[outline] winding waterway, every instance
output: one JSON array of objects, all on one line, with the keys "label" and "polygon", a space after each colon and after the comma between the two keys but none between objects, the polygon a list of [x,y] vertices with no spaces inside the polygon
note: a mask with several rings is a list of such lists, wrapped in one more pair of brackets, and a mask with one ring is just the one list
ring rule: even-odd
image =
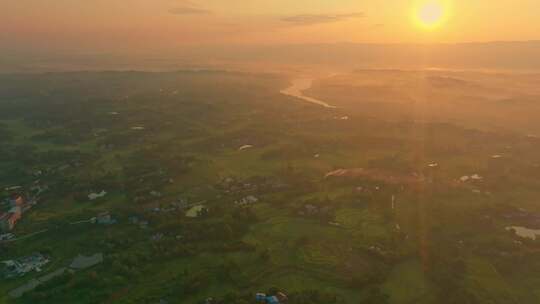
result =
[{"label": "winding waterway", "polygon": [[321,100],[304,95],[303,92],[311,88],[313,83],[313,79],[309,78],[298,78],[300,79],[295,79],[291,82],[291,86],[285,89],[280,91],[282,94],[300,99],[309,102],[328,108],[337,108]]}]

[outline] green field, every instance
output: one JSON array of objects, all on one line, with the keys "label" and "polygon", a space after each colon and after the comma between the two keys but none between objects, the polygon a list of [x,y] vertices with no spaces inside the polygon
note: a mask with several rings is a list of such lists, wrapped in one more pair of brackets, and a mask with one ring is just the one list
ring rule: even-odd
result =
[{"label": "green field", "polygon": [[[25,213],[13,232],[20,240],[0,244],[0,260],[16,259],[39,251],[52,259],[41,271],[10,279],[0,278],[0,303],[158,303],[162,298],[170,303],[202,303],[211,296],[218,303],[254,303],[254,293],[281,290],[290,295],[290,303],[399,304],[538,303],[540,299],[538,284],[540,242],[523,239],[504,229],[510,225],[528,225],[540,210],[536,200],[540,192],[540,141],[514,133],[496,133],[467,128],[460,124],[386,120],[343,109],[321,108],[278,94],[288,79],[275,75],[204,71],[160,73],[125,72],[38,74],[21,77],[0,75],[5,88],[0,90],[0,189],[20,184],[24,196],[34,184],[49,187],[40,195],[38,204]],[[69,264],[79,254],[89,255],[103,252],[105,261],[97,266],[59,277],[14,300],[6,293],[32,279]],[[324,178],[330,170],[366,168],[385,174],[385,178],[373,175]],[[81,222],[108,211],[117,223],[110,226]],[[206,211],[194,218],[187,218],[180,203],[205,205]],[[393,176],[413,175],[425,178],[419,183],[391,182]],[[459,182],[460,176],[480,174],[482,181]],[[257,202],[243,206],[234,202],[253,195]],[[107,196],[91,201],[87,194],[106,190]],[[146,227],[132,222],[133,217],[149,223]],[[2,202],[14,193],[2,191]],[[498,161],[491,157],[499,152],[505,156]],[[144,130],[133,130],[133,126],[144,126]],[[349,120],[335,119],[348,114]]]}]

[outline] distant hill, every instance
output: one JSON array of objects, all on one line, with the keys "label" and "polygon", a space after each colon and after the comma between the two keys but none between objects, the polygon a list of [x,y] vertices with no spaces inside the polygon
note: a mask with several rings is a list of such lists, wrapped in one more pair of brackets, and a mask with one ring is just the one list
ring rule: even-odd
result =
[{"label": "distant hill", "polygon": [[329,44],[299,45],[288,45],[265,47],[255,47],[226,52],[222,56],[228,59],[245,60],[256,60],[286,64],[306,64],[332,65],[361,68],[433,68],[464,69],[477,69],[536,70],[540,69],[540,41],[531,41],[527,42],[501,42],[479,43],[449,44],[355,44],[351,43]]},{"label": "distant hill", "polygon": [[95,53],[88,51],[80,52],[5,50],[0,53],[0,72],[25,71],[93,70],[108,69],[122,70],[131,69],[154,70],[167,70],[183,68],[234,68],[249,65],[260,65],[266,67],[276,66],[293,68],[297,66],[317,66],[340,69],[381,68],[406,69],[429,68],[456,69],[478,69],[536,71],[540,70],[540,41],[525,41],[523,42],[501,42],[442,44],[360,44],[352,43],[249,46],[230,45],[196,46],[157,51],[131,50]]}]

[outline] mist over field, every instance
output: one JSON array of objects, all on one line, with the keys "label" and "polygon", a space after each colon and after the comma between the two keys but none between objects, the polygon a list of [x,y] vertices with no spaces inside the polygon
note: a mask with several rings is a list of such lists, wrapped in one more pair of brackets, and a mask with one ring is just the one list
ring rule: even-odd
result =
[{"label": "mist over field", "polygon": [[0,72],[37,72],[75,70],[127,70],[131,69],[154,70],[197,69],[248,69],[254,71],[290,71],[307,70],[348,71],[354,69],[438,69],[533,72],[540,70],[540,41],[530,41],[528,42],[501,42],[438,44],[378,44],[334,43],[304,44],[236,45],[206,44],[197,46],[173,47],[157,50],[151,47],[133,49],[96,51],[91,49],[86,49],[14,50],[6,49],[2,51],[4,60],[0,60]]}]

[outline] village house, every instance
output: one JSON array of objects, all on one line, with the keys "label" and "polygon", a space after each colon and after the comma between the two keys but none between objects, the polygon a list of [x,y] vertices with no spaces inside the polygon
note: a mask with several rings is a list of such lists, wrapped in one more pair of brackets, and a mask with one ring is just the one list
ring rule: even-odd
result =
[{"label": "village house", "polygon": [[93,201],[94,200],[99,199],[97,198],[101,198],[107,195],[107,192],[103,190],[101,192],[97,193],[90,193],[88,196],[89,200]]},{"label": "village house", "polygon": [[184,209],[188,207],[189,206],[188,201],[182,198],[178,198],[178,200],[174,202],[173,202],[170,204],[178,209]]},{"label": "village house", "polygon": [[144,220],[143,220],[139,222],[139,227],[142,229],[148,229],[149,223],[148,221]]},{"label": "village house", "polygon": [[0,242],[2,241],[6,241],[10,240],[15,239],[15,235],[12,233],[4,233],[6,234],[1,234],[0,237]]},{"label": "village house", "polygon": [[153,235],[152,235],[150,239],[155,242],[159,241],[163,239],[164,235],[163,233],[157,233]]},{"label": "village house", "polygon": [[288,296],[284,293],[280,291],[276,295],[280,302],[287,302],[288,300]]},{"label": "village house", "polygon": [[252,195],[247,196],[237,201],[235,201],[235,204],[239,206],[245,206],[254,204],[258,202],[259,200],[259,199]]},{"label": "village house", "polygon": [[29,189],[34,195],[38,196],[49,189],[50,188],[46,185],[40,185],[37,181],[36,184],[29,188],[31,189]]},{"label": "village house", "polygon": [[91,219],[91,222],[95,224],[105,225],[109,225],[116,224],[117,222],[117,220],[112,218],[112,216],[108,213],[110,212],[102,212],[95,217]]},{"label": "village house", "polygon": [[23,197],[19,195],[15,195],[14,197],[9,200],[9,203],[10,207],[23,207],[25,201]]},{"label": "village house", "polygon": [[[91,256],[78,255],[72,262],[69,270],[65,267],[60,268],[41,277],[32,279],[25,284],[13,290],[8,293],[11,298],[18,298],[26,293],[35,289],[39,286],[63,274],[67,271],[73,273],[73,271],[87,269],[103,262],[103,253],[98,253]],[[33,255],[24,259],[32,261],[35,265],[27,263],[26,268],[28,269],[32,266],[39,265],[39,263],[48,263],[49,260],[39,254]],[[16,264],[20,264],[24,261],[7,261]]]},{"label": "village house", "polygon": [[192,218],[196,218],[208,212],[208,210],[204,205],[200,204],[194,206],[185,212],[186,217]]},{"label": "village house", "polygon": [[159,198],[163,196],[162,193],[154,190],[155,191],[151,191],[150,194],[152,197]]},{"label": "village house", "polygon": [[5,207],[10,208],[5,213],[0,212],[0,232],[8,232],[14,229],[16,224],[22,217],[23,213],[31,209],[37,202],[35,198],[26,199],[23,195],[17,193],[10,196],[12,197],[5,201]]},{"label": "village house", "polygon": [[478,174],[474,174],[470,176],[466,175],[459,178],[460,181],[464,183],[466,182],[473,181],[482,181],[483,179],[483,177]]},{"label": "village house", "polygon": [[22,211],[21,207],[16,206],[9,209],[8,213],[0,214],[0,230],[4,232],[8,232],[14,229],[15,226],[17,222],[21,219],[22,215]]},{"label": "village house", "polygon": [[130,223],[136,225],[143,229],[149,228],[148,227],[149,222],[136,216],[130,216],[129,219]]},{"label": "village house", "polygon": [[255,296],[255,300],[260,303],[273,304],[277,304],[284,303],[288,301],[288,298],[286,294],[282,292],[278,292],[277,294],[272,296],[264,294],[265,293],[257,293]]},{"label": "village house", "polygon": [[15,260],[9,260],[1,262],[5,265],[4,274],[5,278],[10,278],[20,276],[32,271],[41,272],[42,267],[50,262],[48,258],[43,255],[39,253],[35,253],[35,254]]}]

